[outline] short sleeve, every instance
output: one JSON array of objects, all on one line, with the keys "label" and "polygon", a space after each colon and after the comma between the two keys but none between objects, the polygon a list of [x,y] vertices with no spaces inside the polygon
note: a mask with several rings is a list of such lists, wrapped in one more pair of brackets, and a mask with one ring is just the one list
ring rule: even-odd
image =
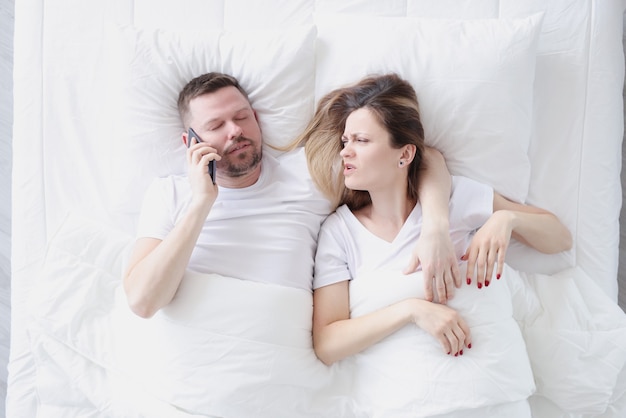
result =
[{"label": "short sleeve", "polygon": [[158,178],[153,181],[148,188],[144,196],[139,219],[136,238],[149,238],[164,239],[174,226],[174,216],[172,208],[174,203],[173,182],[168,178]]},{"label": "short sleeve", "polygon": [[319,236],[315,262],[313,289],[315,289],[343,281],[352,279],[348,265],[347,243],[346,239],[349,238],[349,233],[337,213],[333,213],[326,219],[321,228]]}]

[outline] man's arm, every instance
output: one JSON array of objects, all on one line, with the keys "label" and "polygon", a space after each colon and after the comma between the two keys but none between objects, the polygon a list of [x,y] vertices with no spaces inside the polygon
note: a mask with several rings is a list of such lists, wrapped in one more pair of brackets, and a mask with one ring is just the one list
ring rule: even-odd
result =
[{"label": "man's arm", "polygon": [[455,287],[461,287],[461,279],[458,264],[450,236],[449,229],[449,203],[452,181],[442,154],[434,148],[425,147],[424,158],[426,169],[422,174],[419,187],[419,197],[423,215],[423,220],[421,234],[408,265],[404,272],[408,274],[414,272],[421,264],[423,272],[425,285],[425,296],[428,301],[433,301],[433,282],[440,303],[444,303],[453,296]]},{"label": "man's arm", "polygon": [[190,209],[164,240],[160,240],[152,238],[140,238],[136,241],[123,282],[125,292],[132,311],[140,317],[149,318],[172,300],[179,286],[203,225],[211,206],[198,204]]},{"label": "man's arm", "polygon": [[191,189],[191,201],[186,212],[164,239],[140,238],[135,244],[123,282],[129,305],[135,314],[145,318],[150,317],[172,300],[179,286],[205,221],[217,197],[218,189],[208,172],[207,167],[210,160],[219,158],[214,149],[204,143],[195,143],[187,151],[188,173]]},{"label": "man's arm", "polygon": [[543,253],[550,254],[568,250],[572,247],[572,237],[568,228],[552,213],[541,208],[511,201],[496,192],[494,193],[493,208],[494,212],[484,225],[477,231],[472,240],[462,259],[467,260],[467,273],[468,283],[475,277],[477,287],[488,286],[495,266],[497,263],[496,279],[501,278],[506,253],[511,237]]}]

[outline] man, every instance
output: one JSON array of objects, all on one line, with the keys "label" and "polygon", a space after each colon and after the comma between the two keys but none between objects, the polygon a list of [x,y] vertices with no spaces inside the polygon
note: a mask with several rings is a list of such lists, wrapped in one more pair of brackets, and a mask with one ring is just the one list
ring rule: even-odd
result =
[{"label": "man", "polygon": [[[146,194],[135,244],[124,279],[124,287],[130,307],[139,316],[148,318],[170,302],[178,289],[186,269],[311,290],[316,241],[321,223],[331,211],[330,204],[314,186],[308,172],[303,148],[275,158],[263,152],[263,138],[256,114],[245,91],[234,77],[218,73],[208,73],[191,80],[179,94],[178,106],[184,126],[193,128],[202,142],[190,138],[186,129],[181,138],[187,146],[188,177],[174,176],[156,180]],[[444,303],[460,284],[458,269],[448,234],[448,202],[450,187],[450,177],[440,154],[432,150],[427,153],[427,171],[420,189],[420,198],[427,222],[422,227],[422,235],[406,270],[413,271],[421,264],[427,277],[434,277],[439,300]],[[216,185],[208,172],[208,165],[214,159],[216,166]],[[432,298],[432,282],[427,280],[426,296]]]}]

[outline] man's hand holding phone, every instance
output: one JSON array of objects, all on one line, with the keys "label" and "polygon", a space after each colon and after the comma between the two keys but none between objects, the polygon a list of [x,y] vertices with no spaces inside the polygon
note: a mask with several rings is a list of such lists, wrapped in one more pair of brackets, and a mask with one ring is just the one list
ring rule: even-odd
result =
[{"label": "man's hand holding phone", "polygon": [[217,196],[218,189],[215,183],[216,179],[215,172],[215,161],[222,158],[217,154],[217,150],[202,141],[201,139],[193,129],[189,128],[186,144],[188,148],[187,153],[188,175],[192,190],[194,200],[200,199],[199,202],[207,202],[210,206],[214,202]]},{"label": "man's hand holding phone", "polygon": [[[188,132],[187,143],[187,147],[190,148],[194,139],[197,144],[203,142],[197,133],[189,126]],[[208,172],[214,185],[216,183],[215,166],[215,160],[211,159],[208,164]]]}]

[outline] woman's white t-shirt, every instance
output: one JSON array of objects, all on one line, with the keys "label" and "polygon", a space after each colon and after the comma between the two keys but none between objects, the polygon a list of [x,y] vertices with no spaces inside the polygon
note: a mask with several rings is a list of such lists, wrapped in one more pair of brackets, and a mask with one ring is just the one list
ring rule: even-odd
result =
[{"label": "woman's white t-shirt", "polygon": [[[447,355],[435,337],[413,324],[409,324],[361,352],[344,360],[344,369],[352,378],[352,391],[357,403],[369,416],[391,418],[443,416],[470,416],[494,417],[530,417],[530,412],[526,400],[535,390],[532,371],[520,329],[514,318],[511,291],[504,278],[480,289],[464,284],[447,304],[459,313],[471,329],[472,349],[466,348],[461,356]],[[424,279],[422,272],[403,274],[421,230],[421,207],[416,205],[399,233],[391,243],[381,239],[365,228],[345,205],[327,218],[321,229],[316,258],[314,289],[349,280],[350,317],[360,317],[407,298],[424,299]],[[493,192],[491,188],[469,179],[457,177],[453,179],[453,188],[450,203],[450,223],[452,239],[458,258],[464,253],[474,231],[486,221],[493,211]],[[513,276],[505,265],[504,277]],[[465,274],[465,265],[461,263],[461,274]]]},{"label": "woman's white t-shirt", "polygon": [[[421,205],[416,204],[399,233],[392,242],[387,242],[368,231],[345,205],[338,208],[335,213],[331,214],[324,223],[320,232],[315,268],[314,289],[338,282],[358,277],[359,271],[364,271],[381,269],[402,271],[409,261],[412,252],[421,233],[422,219]],[[493,190],[488,186],[465,177],[453,176],[449,218],[451,238],[458,258],[464,253],[474,231],[484,224],[493,211]]]}]

